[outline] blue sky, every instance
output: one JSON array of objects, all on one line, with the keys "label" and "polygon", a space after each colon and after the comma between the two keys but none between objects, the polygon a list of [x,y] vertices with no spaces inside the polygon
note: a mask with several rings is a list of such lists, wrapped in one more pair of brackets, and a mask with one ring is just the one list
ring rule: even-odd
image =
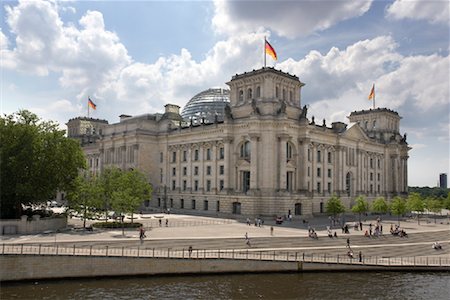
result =
[{"label": "blue sky", "polygon": [[409,186],[435,186],[440,172],[449,173],[449,49],[449,1],[390,0],[386,1],[350,1],[62,1],[2,1],[0,40],[1,62],[1,113],[9,114],[23,108],[31,110],[43,118],[57,121],[62,125],[70,118],[86,114],[88,95],[98,106],[91,116],[118,123],[118,116],[123,113],[131,115],[163,111],[163,104],[174,103],[182,106],[195,94],[210,87],[223,87],[232,75],[262,67],[263,39],[266,35],[278,53],[278,61],[267,60],[269,65],[298,76],[307,85],[303,88],[302,103],[310,105],[309,115],[321,120],[348,122],[347,117],[351,111],[370,108],[372,103],[366,99],[372,84],[376,84],[376,105],[396,110],[402,116],[401,133],[407,133],[411,147],[409,165]]}]

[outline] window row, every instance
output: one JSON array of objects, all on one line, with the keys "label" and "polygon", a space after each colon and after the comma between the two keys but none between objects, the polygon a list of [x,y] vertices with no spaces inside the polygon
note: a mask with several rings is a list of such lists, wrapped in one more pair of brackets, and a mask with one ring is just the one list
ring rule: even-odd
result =
[{"label": "window row", "polygon": [[[205,189],[206,192],[211,192],[212,188],[212,181],[210,180],[206,180],[206,184]],[[199,191],[199,180],[194,180],[193,182],[192,191],[196,191],[195,192]],[[187,179],[182,181],[182,185],[181,187],[182,191],[187,191],[188,189]],[[219,180],[218,189],[220,191],[222,191],[224,188],[224,180],[220,179],[222,180]],[[177,188],[176,184],[176,180],[172,180],[171,186],[171,190],[175,190]]]},{"label": "window row", "polygon": [[[199,161],[200,157],[200,153],[199,149],[194,149],[192,153],[192,160],[197,161]],[[224,147],[220,147],[218,150],[217,156],[219,160],[223,160],[225,156],[224,149]],[[205,160],[212,160],[212,150],[211,148],[207,148],[206,150],[205,148]],[[188,151],[184,149],[181,153],[182,157],[181,156],[181,161],[185,162],[188,161]],[[172,151],[171,156],[171,163],[176,163],[177,161],[177,151]],[[164,153],[160,151],[160,163],[163,163],[164,159]]]},{"label": "window row", "polygon": [[[224,175],[225,171],[224,165],[220,165],[219,168],[219,175]],[[206,175],[212,175],[212,167],[210,166],[206,166]],[[194,166],[194,170],[193,175],[195,176],[199,175],[199,168],[198,166]],[[182,170],[182,174],[183,176],[187,176],[187,167],[183,167]],[[172,167],[172,176],[176,176],[177,170],[178,169],[174,167],[173,169]]]}]

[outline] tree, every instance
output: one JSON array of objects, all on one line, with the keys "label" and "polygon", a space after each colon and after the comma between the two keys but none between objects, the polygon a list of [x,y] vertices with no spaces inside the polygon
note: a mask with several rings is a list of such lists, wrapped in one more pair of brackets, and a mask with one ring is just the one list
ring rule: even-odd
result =
[{"label": "tree", "polygon": [[425,209],[425,204],[422,198],[419,193],[410,193],[408,196],[406,206],[407,204],[407,209],[409,209],[411,211],[415,211],[417,214],[418,224],[420,224],[420,217],[421,213],[423,213]]},{"label": "tree", "polygon": [[405,214],[407,209],[405,200],[398,196],[394,197],[391,203],[390,208],[392,214],[398,216],[398,223],[400,226],[400,216],[404,215]]},{"label": "tree", "polygon": [[0,198],[0,217],[4,219],[11,218],[19,218],[22,213],[22,205],[36,204],[46,202],[54,196],[57,190],[69,191],[80,169],[85,167],[85,161],[83,153],[77,141],[65,137],[65,131],[58,128],[58,124],[51,121],[43,121],[34,114],[25,109],[13,114],[0,117]]},{"label": "tree", "polygon": [[100,185],[100,181],[95,177],[86,177],[81,175],[76,178],[74,186],[71,191],[69,191],[67,198],[68,198],[69,208],[83,215],[83,228],[87,227],[86,226],[86,219],[95,215],[102,207],[102,188]]},{"label": "tree", "polygon": [[[142,204],[143,200],[151,198],[152,187],[147,181],[145,175],[135,170],[130,171],[122,172],[121,176],[117,180],[117,185],[111,195],[111,205],[114,210],[121,213],[131,213],[133,218],[133,214],[136,209]],[[123,225],[122,230],[123,232]],[[123,224],[123,218],[122,221]]]},{"label": "tree", "polygon": [[372,210],[377,213],[384,214],[388,212],[389,210],[389,206],[384,197],[380,197],[376,199],[375,199],[372,205]]},{"label": "tree", "polygon": [[122,175],[122,171],[116,167],[111,167],[109,168],[105,168],[100,175],[99,179],[102,190],[102,204],[105,215],[105,219],[108,220],[108,210],[111,209],[111,205],[113,196],[112,194],[117,191],[119,182]]},{"label": "tree", "polygon": [[446,209],[450,209],[450,192],[448,192],[447,197],[448,198],[445,198],[443,205],[444,208]]},{"label": "tree", "polygon": [[359,220],[361,223],[361,214],[366,213],[369,211],[369,203],[365,200],[364,196],[360,195],[355,200],[355,205],[353,205],[351,209],[353,211],[351,212],[358,213],[359,215]]},{"label": "tree", "polygon": [[426,207],[428,211],[430,211],[434,213],[434,218],[436,224],[436,217],[437,213],[439,213],[443,207],[443,203],[437,199],[433,197],[428,197],[425,202]]},{"label": "tree", "polygon": [[339,214],[345,212],[345,207],[342,203],[340,199],[340,198],[335,195],[333,195],[328,201],[326,205],[326,212],[333,215],[335,218],[337,214]]}]

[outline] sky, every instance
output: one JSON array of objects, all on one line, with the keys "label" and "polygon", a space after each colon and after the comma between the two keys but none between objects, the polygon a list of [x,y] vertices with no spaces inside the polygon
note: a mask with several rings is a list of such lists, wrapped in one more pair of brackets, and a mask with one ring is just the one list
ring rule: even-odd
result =
[{"label": "sky", "polygon": [[325,118],[328,125],[335,121],[349,122],[347,118],[352,111],[372,108],[373,103],[367,99],[373,83],[376,90],[376,107],[384,107],[397,111],[402,118],[400,131],[407,134],[407,141],[412,148],[408,164],[408,186],[436,186],[440,173],[449,173],[450,59],[450,20],[449,3],[445,0],[403,0],[379,1],[375,0],[281,1],[14,1],[3,1],[1,5],[0,37],[1,71],[0,109],[2,115],[28,109],[44,119],[57,121],[63,129],[70,118],[87,115],[87,98],[91,98],[98,107],[90,116],[117,123],[121,114],[137,115],[162,111],[167,102],[184,106],[195,94],[212,87],[224,87],[234,74],[261,68],[263,64],[263,43],[266,36],[278,54],[277,62],[267,57],[267,65],[298,76],[306,85],[302,88],[302,105],[309,105],[308,116],[321,120]]}]

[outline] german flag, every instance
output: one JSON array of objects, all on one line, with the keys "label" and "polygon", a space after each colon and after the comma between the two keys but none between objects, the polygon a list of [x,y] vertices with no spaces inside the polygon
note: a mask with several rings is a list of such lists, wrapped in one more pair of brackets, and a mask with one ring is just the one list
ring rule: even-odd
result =
[{"label": "german flag", "polygon": [[368,100],[374,100],[375,96],[375,87],[373,83],[373,86],[368,97]]},{"label": "german flag", "polygon": [[265,53],[269,55],[275,60],[277,60],[277,55],[275,50],[266,39],[265,42]]},{"label": "german flag", "polygon": [[88,106],[95,110],[96,110],[96,106],[97,106],[89,97],[88,100]]}]

